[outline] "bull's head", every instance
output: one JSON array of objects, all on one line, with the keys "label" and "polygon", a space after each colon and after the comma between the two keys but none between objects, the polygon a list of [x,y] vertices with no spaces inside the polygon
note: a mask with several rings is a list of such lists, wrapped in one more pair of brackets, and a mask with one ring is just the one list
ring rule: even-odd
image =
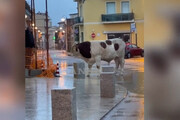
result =
[{"label": "bull's head", "polygon": [[72,51],[73,56],[78,57],[80,55],[78,47],[79,44],[74,43],[72,46],[71,53]]}]

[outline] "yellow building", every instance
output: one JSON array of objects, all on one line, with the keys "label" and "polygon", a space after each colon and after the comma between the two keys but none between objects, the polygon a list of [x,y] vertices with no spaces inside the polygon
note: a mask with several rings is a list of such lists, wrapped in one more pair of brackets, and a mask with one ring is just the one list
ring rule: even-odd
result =
[{"label": "yellow building", "polygon": [[[76,21],[75,28],[79,28],[79,42],[85,41],[98,40],[108,40],[106,39],[121,37],[121,38],[125,35],[129,35],[130,39],[129,41],[135,44],[137,39],[137,45],[144,48],[144,0],[73,0],[78,3],[78,9],[79,17]],[[95,33],[95,38],[92,37],[92,33]],[[131,29],[131,25],[132,26],[132,30],[135,30],[132,33]],[[136,27],[136,30],[133,28]]]}]

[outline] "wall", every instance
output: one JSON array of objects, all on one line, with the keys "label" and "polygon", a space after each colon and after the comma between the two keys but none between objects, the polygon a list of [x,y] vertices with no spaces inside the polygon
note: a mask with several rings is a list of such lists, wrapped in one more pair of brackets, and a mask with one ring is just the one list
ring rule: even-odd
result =
[{"label": "wall", "polygon": [[[84,32],[84,41],[88,41],[92,40],[91,35],[93,31],[93,29],[96,34],[96,38],[94,40],[106,40],[107,38],[107,34],[104,34],[104,31],[119,31],[121,32],[126,31],[130,31],[130,23],[125,23],[107,24],[102,24],[101,20],[101,16],[102,14],[106,14],[106,2],[116,2],[116,11],[117,13],[121,13],[121,1],[128,1],[126,0],[87,0],[83,3],[79,3],[78,6],[80,8],[81,4],[83,10],[82,15],[84,19],[84,23],[83,26],[80,26],[80,33],[79,31],[80,38],[81,38],[81,32]],[[130,11],[135,13],[135,17],[136,26],[137,30],[137,34],[138,46],[143,47],[144,47],[144,6],[144,0],[129,0],[130,2]],[[134,33],[132,35],[132,42],[135,43],[135,35],[133,35]],[[99,35],[101,36],[97,36],[97,33],[101,34]],[[80,9],[79,8],[79,13],[80,13]],[[81,39],[80,40],[81,41],[82,41]]]}]

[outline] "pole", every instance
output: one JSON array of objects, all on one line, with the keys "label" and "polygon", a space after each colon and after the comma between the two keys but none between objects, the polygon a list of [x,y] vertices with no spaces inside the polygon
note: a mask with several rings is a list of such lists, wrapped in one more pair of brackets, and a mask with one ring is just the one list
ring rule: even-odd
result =
[{"label": "pole", "polygon": [[[37,56],[36,43],[36,36],[35,23],[35,4],[34,0],[31,0],[31,22],[32,29],[33,27],[33,34],[35,39],[34,43],[35,41],[35,69],[37,69]],[[32,26],[33,25],[34,23],[34,26]]]},{"label": "pole", "polygon": [[68,41],[68,21],[67,18],[65,22],[66,30],[65,34],[66,38],[66,50],[68,53],[68,44],[69,46]]},{"label": "pole", "polygon": [[47,0],[46,1],[46,41],[47,39],[46,43],[47,42],[46,46],[47,44],[47,69],[49,66],[49,42],[48,37],[49,39],[48,28],[48,7],[47,3],[48,5]]},{"label": "pole", "polygon": [[36,24],[36,17],[35,4],[34,0],[33,1],[34,15],[33,13],[34,17],[34,32],[35,46],[35,67],[37,70],[37,41],[36,38],[37,40],[36,32],[36,28],[35,30]]},{"label": "pole", "polygon": [[33,4],[32,6],[33,2],[32,0],[31,1],[31,26],[33,23],[33,6],[32,8]]},{"label": "pole", "polygon": [[136,47],[137,45],[137,33],[135,33],[136,41]]}]

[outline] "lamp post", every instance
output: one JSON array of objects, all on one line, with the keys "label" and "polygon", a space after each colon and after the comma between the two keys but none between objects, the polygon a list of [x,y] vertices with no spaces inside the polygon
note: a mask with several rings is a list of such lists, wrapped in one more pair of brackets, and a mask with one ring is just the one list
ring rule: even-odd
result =
[{"label": "lamp post", "polygon": [[46,43],[47,47],[47,68],[49,68],[49,40],[48,27],[48,8],[47,3],[48,5],[47,0],[45,0],[46,2],[46,35],[47,45]]},{"label": "lamp post", "polygon": [[65,32],[63,29],[63,34],[65,34],[65,41],[66,45],[65,43],[66,47],[66,51],[68,51],[68,46],[67,33],[67,23],[66,25],[67,19],[64,17],[60,19],[62,20],[60,21],[64,22],[65,30]]},{"label": "lamp post", "polygon": [[36,32],[35,25],[36,27],[35,13],[35,4],[34,0],[31,0],[31,25],[33,28],[33,34],[35,39],[34,43],[35,41],[35,69],[37,69],[37,49],[36,36]]}]

